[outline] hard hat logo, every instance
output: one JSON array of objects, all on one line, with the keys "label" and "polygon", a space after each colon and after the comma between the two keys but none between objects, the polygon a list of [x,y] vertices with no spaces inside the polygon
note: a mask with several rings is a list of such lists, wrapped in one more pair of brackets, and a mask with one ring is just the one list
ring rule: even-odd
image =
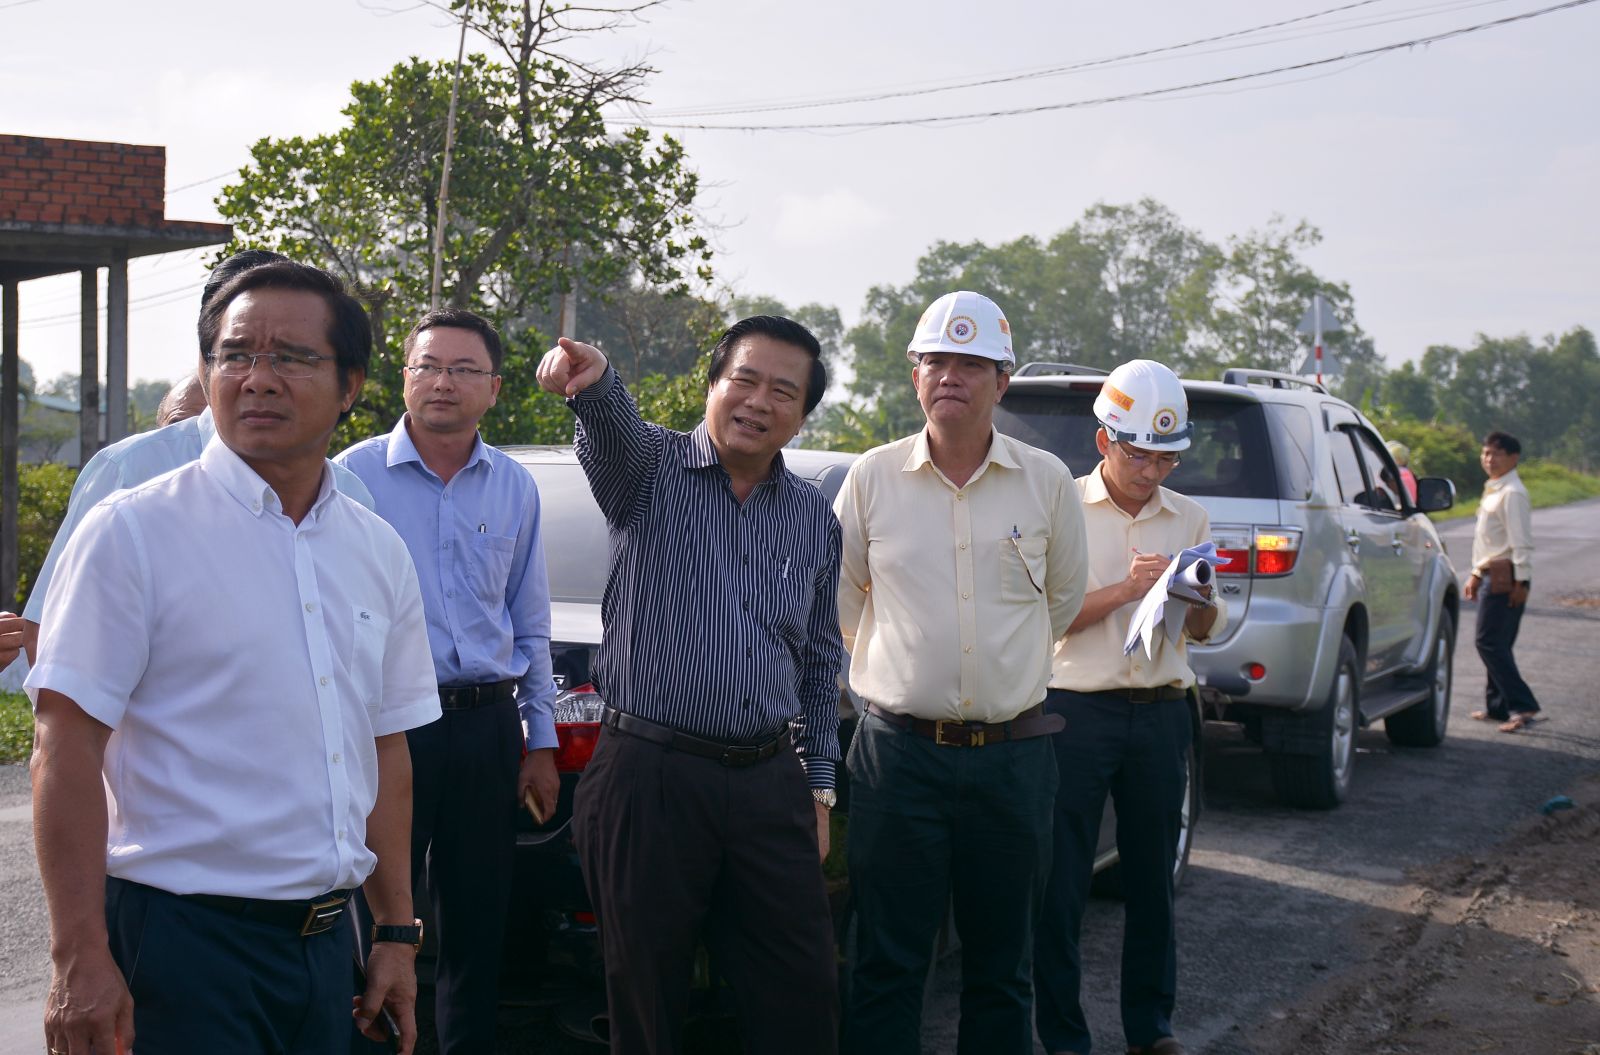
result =
[{"label": "hard hat logo", "polygon": [[1176,451],[1189,448],[1194,430],[1182,381],[1166,366],[1150,360],[1133,360],[1117,367],[1104,382],[1093,406],[1093,412],[1112,440],[1150,449]]},{"label": "hard hat logo", "polygon": [[1009,336],[1011,332],[1008,321],[1003,316],[998,319],[998,325],[1001,333]]},{"label": "hard hat logo", "polygon": [[1157,411],[1152,420],[1152,432],[1164,436],[1169,435],[1178,429],[1181,420],[1177,411],[1172,408],[1162,408]]},{"label": "hard hat logo", "polygon": [[1103,386],[1102,393],[1106,399],[1125,411],[1131,411],[1134,403],[1133,399],[1108,383]]},{"label": "hard hat logo", "polygon": [[962,345],[969,344],[977,335],[978,330],[975,322],[968,316],[956,316],[951,319],[946,328],[946,337],[955,344]]}]

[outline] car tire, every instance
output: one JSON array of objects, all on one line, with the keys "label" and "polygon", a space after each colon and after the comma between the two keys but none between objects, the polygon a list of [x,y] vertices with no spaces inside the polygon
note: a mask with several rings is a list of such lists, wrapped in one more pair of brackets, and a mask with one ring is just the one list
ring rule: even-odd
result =
[{"label": "car tire", "polygon": [[[1182,811],[1183,819],[1173,873],[1173,888],[1175,892],[1180,888],[1187,871],[1193,843],[1193,833],[1201,811],[1201,780],[1199,762],[1199,746],[1198,735],[1191,742],[1185,759],[1186,769],[1186,788]],[[1095,874],[1091,882],[1091,892],[1096,896],[1119,900],[1125,897],[1120,861],[1114,862]]]},{"label": "car tire", "polygon": [[1305,739],[1314,741],[1320,749],[1313,753],[1294,753],[1278,750],[1268,752],[1269,766],[1275,791],[1282,802],[1293,807],[1311,809],[1333,809],[1346,799],[1352,782],[1360,688],[1360,666],[1355,646],[1346,636],[1341,641],[1335,673],[1326,703],[1313,714],[1300,718],[1279,719],[1306,723]]},{"label": "car tire", "polygon": [[1450,699],[1453,686],[1453,655],[1455,640],[1455,621],[1448,610],[1440,612],[1437,631],[1430,652],[1430,661],[1423,675],[1429,686],[1428,698],[1385,719],[1385,733],[1392,744],[1410,747],[1436,747],[1445,739],[1449,716]]}]

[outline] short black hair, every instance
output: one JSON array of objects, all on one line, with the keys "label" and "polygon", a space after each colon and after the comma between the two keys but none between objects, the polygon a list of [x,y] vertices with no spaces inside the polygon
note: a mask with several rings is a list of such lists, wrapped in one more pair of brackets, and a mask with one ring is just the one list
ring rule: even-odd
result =
[{"label": "short black hair", "polygon": [[822,360],[822,350],[817,338],[803,325],[787,317],[770,315],[757,315],[740,320],[728,328],[719,339],[713,351],[707,377],[708,386],[715,383],[721,376],[733,351],[742,339],[752,336],[765,336],[801,349],[811,357],[812,363],[804,404],[803,415],[808,416],[820,402],[828,384],[826,368]]},{"label": "short black hair", "polygon": [[1507,432],[1496,430],[1487,434],[1482,442],[1484,447],[1496,447],[1507,454],[1520,456],[1522,448],[1519,440]]},{"label": "short black hair", "polygon": [[211,301],[219,289],[238,274],[246,270],[265,264],[289,260],[283,255],[272,251],[257,249],[247,249],[236,253],[214,265],[203,287],[201,304],[202,310]]},{"label": "short black hair", "polygon": [[500,372],[503,360],[503,349],[500,336],[496,328],[487,319],[464,309],[452,308],[433,309],[421,317],[404,339],[403,350],[408,360],[418,336],[425,331],[436,328],[456,328],[468,330],[478,335],[482,340],[488,353],[494,374]]},{"label": "short black hair", "polygon": [[226,282],[204,306],[199,317],[198,332],[202,363],[202,377],[209,369],[210,359],[220,332],[221,323],[231,302],[244,292],[260,289],[276,289],[311,292],[322,296],[328,305],[332,319],[327,337],[334,350],[340,386],[344,386],[351,370],[368,371],[373,341],[367,314],[360,301],[350,294],[337,276],[318,268],[285,259],[251,267],[239,272]]}]

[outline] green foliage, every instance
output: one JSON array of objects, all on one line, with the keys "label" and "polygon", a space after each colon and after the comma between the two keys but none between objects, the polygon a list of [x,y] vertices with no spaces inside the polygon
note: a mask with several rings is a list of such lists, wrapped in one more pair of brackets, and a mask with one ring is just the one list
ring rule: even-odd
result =
[{"label": "green foliage", "polygon": [[31,753],[33,734],[33,719],[30,702],[23,693],[0,693],[0,764],[14,764],[27,761]]},{"label": "green foliage", "polygon": [[54,462],[34,465],[22,465],[19,469],[19,517],[18,526],[19,576],[16,602],[18,611],[25,605],[39,570],[65,514],[72,487],[77,477],[77,470]]},{"label": "green foliage", "polygon": [[1427,424],[1414,421],[1388,420],[1377,418],[1375,422],[1385,440],[1397,440],[1411,449],[1410,468],[1417,477],[1432,476],[1446,477],[1454,482],[1459,497],[1463,499],[1479,494],[1485,477],[1479,463],[1480,442],[1465,428],[1459,425]]},{"label": "green foliage", "polygon": [[[691,211],[699,185],[678,142],[640,130],[608,130],[600,110],[608,103],[629,99],[648,71],[642,66],[610,71],[568,59],[550,49],[574,34],[566,9],[474,1],[471,24],[500,58],[471,55],[463,62],[444,242],[443,301],[480,312],[497,323],[508,346],[503,372],[515,389],[530,387],[534,364],[551,343],[561,293],[586,290],[585,321],[593,328],[607,301],[648,300],[652,309],[708,280],[710,252]],[[353,84],[344,127],[323,136],[260,140],[252,149],[252,160],[217,199],[221,215],[236,225],[236,241],[225,254],[251,244],[334,270],[368,298],[376,350],[360,411],[340,434],[340,441],[390,428],[402,411],[400,337],[429,306],[432,256],[453,64],[411,60],[396,65],[382,80]],[[500,442],[548,440],[560,418],[536,393],[510,391],[493,417]],[[635,349],[653,344],[658,328],[637,324],[644,305],[635,303],[620,332],[636,331]],[[704,309],[682,302],[674,323],[682,333],[702,334]],[[696,342],[681,339],[677,370],[697,358]]]}]

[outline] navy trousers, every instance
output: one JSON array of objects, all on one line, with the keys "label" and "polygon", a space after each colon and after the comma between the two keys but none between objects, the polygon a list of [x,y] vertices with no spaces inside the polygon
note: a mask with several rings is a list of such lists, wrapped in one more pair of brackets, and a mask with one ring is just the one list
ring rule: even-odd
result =
[{"label": "navy trousers", "polygon": [[852,896],[857,912],[857,944],[846,1023],[846,1050],[854,1055],[920,1055],[923,998],[938,933],[950,906],[961,942],[962,987],[957,1045],[958,1055],[1032,1055],[1032,935],[1051,859],[1051,815],[1057,770],[1047,737],[969,748],[943,747],[870,714],[863,719],[849,750],[850,816],[848,855]]},{"label": "navy trousers", "polygon": [[1486,671],[1485,709],[1493,717],[1504,721],[1514,712],[1534,713],[1541,709],[1531,689],[1521,675],[1513,654],[1513,649],[1526,606],[1511,607],[1508,594],[1495,595],[1488,593],[1486,581],[1483,590],[1478,596],[1475,644]]},{"label": "navy trousers", "polygon": [[352,931],[343,922],[324,933],[304,938],[288,927],[240,918],[145,885],[107,878],[106,914],[111,954],[124,975],[133,1000],[137,1055],[192,1055],[199,1052],[227,1052],[231,1055],[344,1055],[349,1049],[353,990]]},{"label": "navy trousers", "polygon": [[1128,1045],[1145,1046],[1174,1032],[1171,1025],[1176,989],[1176,946],[1172,880],[1186,783],[1186,758],[1193,734],[1187,700],[1135,703],[1114,695],[1050,690],[1046,708],[1065,717],[1066,727],[1052,737],[1060,776],[1054,819],[1054,859],[1041,922],[1036,931],[1034,974],[1039,1038],[1048,1052],[1090,1052],[1091,1034],[1080,1001],[1082,978],[1079,941],[1107,794],[1115,804],[1120,869],[1126,900],[1121,972],[1121,1016]]}]

